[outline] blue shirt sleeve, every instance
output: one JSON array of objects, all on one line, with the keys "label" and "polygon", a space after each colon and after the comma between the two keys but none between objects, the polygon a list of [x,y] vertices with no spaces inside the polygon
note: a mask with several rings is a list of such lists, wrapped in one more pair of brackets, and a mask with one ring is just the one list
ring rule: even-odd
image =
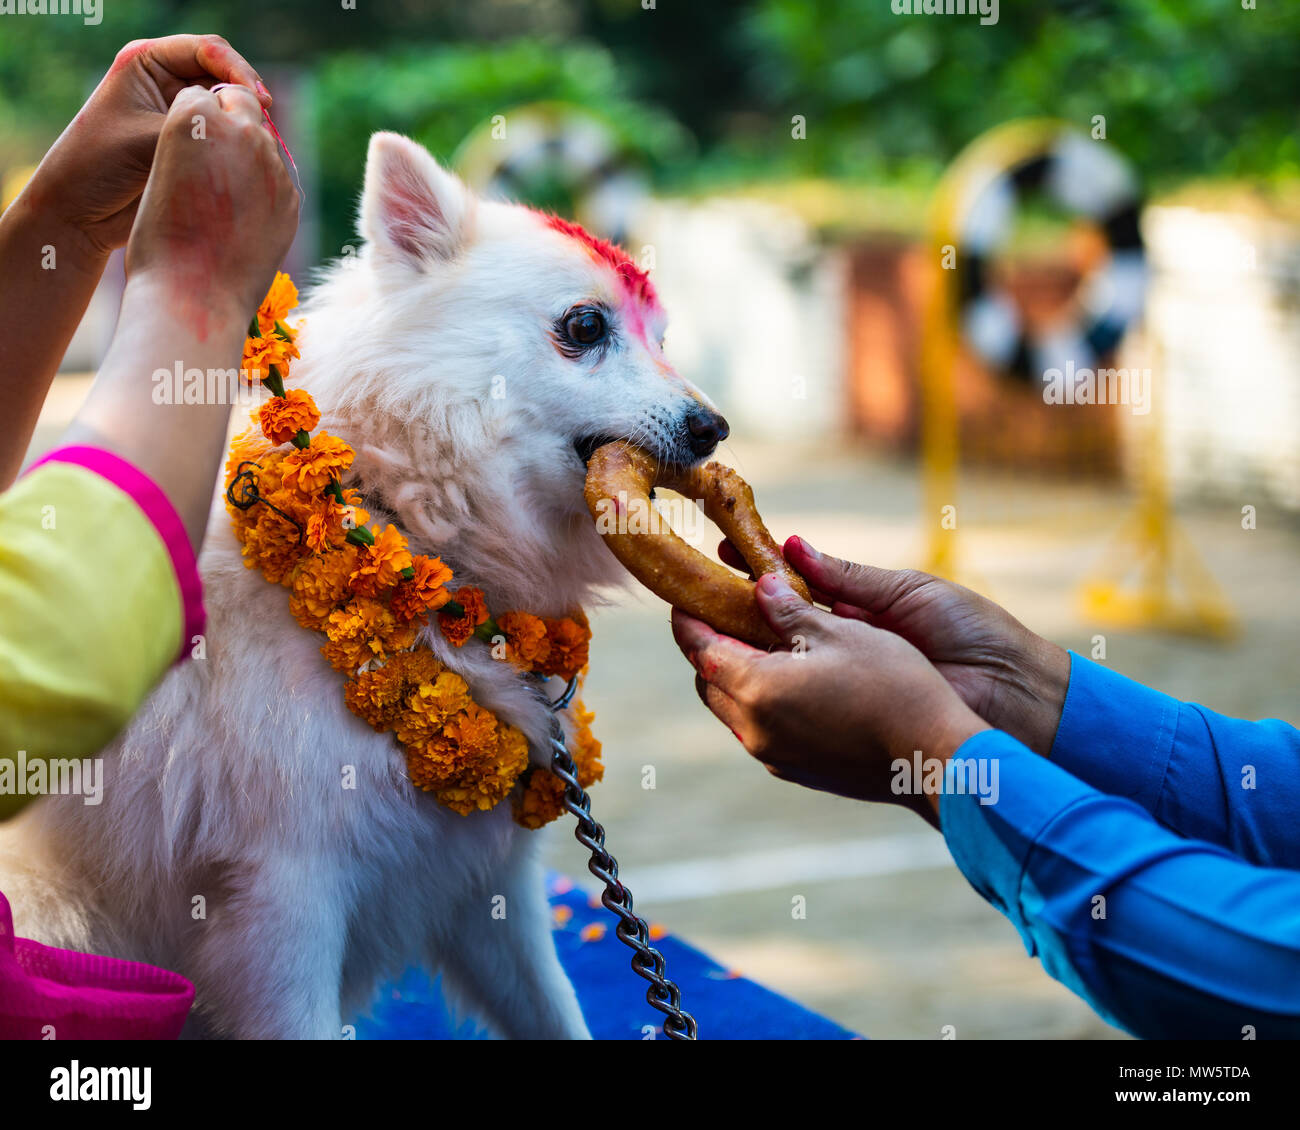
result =
[{"label": "blue shirt sleeve", "polygon": [[1186,836],[1225,847],[1241,858],[1268,866],[1300,869],[1300,834],[1296,833],[1300,791],[1300,731],[1280,720],[1249,722],[1225,717],[1200,705],[1182,703],[1071,652],[1070,683],[1050,760],[1101,792],[1132,799],[1164,826]]},{"label": "blue shirt sleeve", "polygon": [[[1134,800],[1104,794],[1035,754],[1004,732],[985,731],[972,737],[955,754],[941,802],[941,828],[958,866],[976,890],[1011,918],[1031,955],[1037,955],[1052,976],[1086,999],[1107,1020],[1143,1038],[1300,1038],[1300,873],[1248,864],[1219,845],[1186,839],[1162,827]],[[958,791],[962,777],[951,770],[964,764],[966,779],[992,785],[982,793]]]}]

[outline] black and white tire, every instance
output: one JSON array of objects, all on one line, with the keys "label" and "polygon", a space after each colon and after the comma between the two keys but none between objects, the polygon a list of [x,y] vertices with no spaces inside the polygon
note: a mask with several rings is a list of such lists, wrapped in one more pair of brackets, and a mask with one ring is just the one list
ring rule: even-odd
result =
[{"label": "black and white tire", "polygon": [[629,158],[605,123],[579,108],[549,102],[516,109],[506,114],[506,138],[488,140],[486,134],[469,139],[464,170],[477,190],[489,198],[528,202],[536,185],[545,181],[558,182],[579,207],[582,221],[601,235],[619,244],[627,240],[648,195],[648,183],[636,162]]},{"label": "black and white tire", "polygon": [[[1142,199],[1132,169],[1104,143],[1071,131],[1062,132],[1048,150],[984,179],[971,194],[961,216],[957,259],[960,327],[966,344],[990,368],[1027,382],[1052,369],[1064,369],[1071,360],[1075,369],[1092,367],[1114,352],[1128,328],[1142,316],[1148,272],[1140,228]],[[993,285],[991,266],[996,250],[1009,237],[1021,196],[1040,190],[1067,212],[1088,218],[1104,233],[1110,249],[1108,260],[1081,281],[1074,305],[1075,317],[1045,334],[1028,334],[1012,296]]]}]

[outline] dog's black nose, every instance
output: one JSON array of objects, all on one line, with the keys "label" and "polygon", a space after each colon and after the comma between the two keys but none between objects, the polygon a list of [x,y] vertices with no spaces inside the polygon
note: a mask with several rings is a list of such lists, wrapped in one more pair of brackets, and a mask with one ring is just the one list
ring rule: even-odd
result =
[{"label": "dog's black nose", "polygon": [[686,423],[690,438],[689,443],[693,454],[702,457],[712,453],[719,443],[729,436],[729,426],[724,417],[714,411],[701,407],[692,407],[686,417]]}]

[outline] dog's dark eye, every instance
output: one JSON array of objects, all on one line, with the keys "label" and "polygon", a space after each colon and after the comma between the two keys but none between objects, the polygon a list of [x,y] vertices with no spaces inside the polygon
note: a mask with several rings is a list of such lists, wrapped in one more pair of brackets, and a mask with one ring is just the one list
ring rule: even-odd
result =
[{"label": "dog's dark eye", "polygon": [[564,331],[569,340],[578,345],[591,346],[599,343],[607,334],[607,325],[605,317],[598,311],[590,309],[573,311],[565,318]]}]

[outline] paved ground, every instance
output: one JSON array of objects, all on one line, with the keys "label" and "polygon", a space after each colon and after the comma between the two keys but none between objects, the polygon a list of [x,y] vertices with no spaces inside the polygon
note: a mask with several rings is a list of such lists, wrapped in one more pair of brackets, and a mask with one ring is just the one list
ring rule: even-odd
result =
[{"label": "paved ground", "polygon": [[[644,594],[630,591],[622,604],[593,611],[595,637],[586,700],[597,712],[596,732],[606,746],[607,779],[594,790],[594,805],[641,910],[734,967],[862,1033],[880,1038],[937,1038],[948,1024],[960,1038],[1111,1038],[1120,1036],[1027,958],[1010,924],[975,895],[948,860],[940,838],[914,817],[781,785],[750,761],[694,697],[691,673],[670,640],[666,607]],[[1184,638],[1115,631],[1080,617],[1075,586],[1127,511],[1123,497],[1026,478],[981,476],[966,481],[959,502],[961,548],[976,584],[1040,632],[1086,653],[1098,631],[1107,635],[1108,660],[1115,668],[1172,693],[1244,717],[1279,716],[1300,724],[1294,687],[1300,607],[1294,592],[1300,533],[1261,507],[1259,530],[1240,530],[1240,504],[1186,514],[1184,524],[1241,616],[1242,634],[1227,648]],[[889,566],[920,564],[919,489],[914,468],[834,445],[811,451],[729,446],[724,455],[751,481],[774,533],[800,532],[827,550]],[[57,384],[32,451],[48,447],[84,393],[87,382],[71,378]],[[550,864],[576,877],[584,876],[585,856],[564,827],[546,831]],[[791,916],[794,897],[806,900],[806,918]],[[647,766],[654,769],[655,789],[641,787]]]}]

